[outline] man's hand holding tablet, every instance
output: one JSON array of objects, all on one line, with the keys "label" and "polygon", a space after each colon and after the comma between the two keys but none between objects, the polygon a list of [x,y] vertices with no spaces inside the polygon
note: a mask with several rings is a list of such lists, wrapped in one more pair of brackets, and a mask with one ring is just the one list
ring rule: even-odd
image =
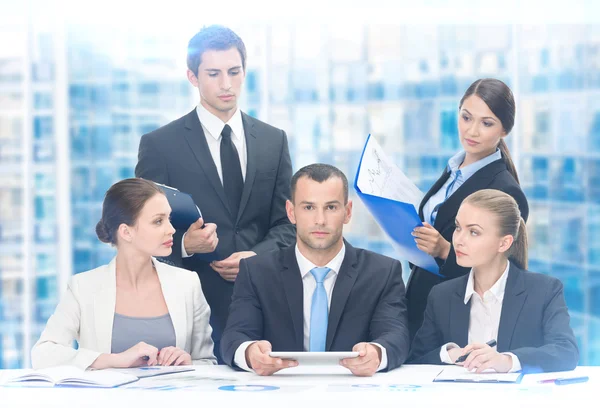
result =
[{"label": "man's hand holding tablet", "polygon": [[270,355],[272,348],[270,342],[264,340],[258,341],[252,344],[245,351],[247,365],[254,370],[258,375],[265,376],[271,375],[280,370],[286,368],[298,366],[298,362],[294,360],[287,360],[277,357],[271,357]]},{"label": "man's hand holding tablet", "polygon": [[368,343],[360,343],[354,346],[352,351],[348,352],[272,352],[272,347],[269,341],[262,340],[251,344],[246,350],[246,361],[249,367],[253,369],[258,375],[264,376],[268,376],[286,368],[296,367],[300,365],[340,365],[351,371],[354,375],[361,376],[371,376],[378,370],[381,360],[381,349],[376,345]]},{"label": "man's hand holding tablet", "polygon": [[343,359],[340,363],[342,366],[350,370],[355,376],[373,376],[377,371],[381,363],[382,353],[381,349],[376,345],[369,343],[363,343],[365,342],[356,344],[353,348],[353,352],[359,352],[359,356],[355,358],[349,358]]}]

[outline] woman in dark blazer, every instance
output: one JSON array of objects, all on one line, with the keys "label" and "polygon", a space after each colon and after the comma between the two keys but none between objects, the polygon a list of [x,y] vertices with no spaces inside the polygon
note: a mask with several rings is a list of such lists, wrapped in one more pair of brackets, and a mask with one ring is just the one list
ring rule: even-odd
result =
[{"label": "woman in dark blazer", "polygon": [[429,293],[434,286],[441,282],[466,275],[470,271],[457,264],[454,252],[451,247],[451,238],[454,231],[454,218],[463,199],[472,193],[482,189],[494,189],[506,192],[516,200],[524,220],[527,220],[529,211],[527,200],[520,187],[516,170],[504,139],[513,128],[515,116],[515,102],[510,88],[501,81],[494,79],[480,79],[472,84],[466,91],[459,104],[458,132],[463,149],[449,160],[447,168],[425,196],[420,205],[419,214],[424,225],[415,229],[413,233],[419,249],[433,256],[440,267],[439,276],[413,265],[407,287],[407,299],[410,334],[412,339],[423,322],[423,315]]},{"label": "woman in dark blazer", "polygon": [[[565,301],[562,283],[556,278],[527,271],[527,243],[526,228],[515,200],[505,193],[495,190],[482,190],[467,197],[461,206],[456,217],[456,228],[453,234],[453,247],[458,265],[472,269],[468,275],[442,283],[433,288],[429,296],[423,324],[415,336],[410,357],[410,362],[425,364],[457,364],[478,372],[490,369],[500,372],[532,372],[573,370],[577,365],[579,354]],[[458,359],[470,352],[463,363]],[[497,341],[497,345],[488,345],[492,341]]]}]

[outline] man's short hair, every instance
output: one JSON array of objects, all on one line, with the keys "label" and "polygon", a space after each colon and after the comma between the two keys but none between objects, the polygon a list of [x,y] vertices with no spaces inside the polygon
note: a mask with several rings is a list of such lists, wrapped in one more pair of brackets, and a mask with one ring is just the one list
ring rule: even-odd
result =
[{"label": "man's short hair", "polygon": [[293,203],[298,180],[303,177],[306,177],[319,183],[321,183],[333,177],[337,177],[342,180],[344,193],[344,204],[348,204],[348,182],[344,173],[334,166],[328,164],[316,163],[304,167],[297,171],[293,176],[291,180],[291,196]]},{"label": "man's short hair", "polygon": [[201,63],[201,57],[204,52],[209,50],[226,51],[235,46],[240,54],[244,71],[246,66],[246,48],[241,38],[233,31],[225,26],[218,25],[204,26],[200,31],[191,38],[188,44],[187,57],[187,63],[188,69],[192,71],[197,78],[198,74],[198,68]]}]

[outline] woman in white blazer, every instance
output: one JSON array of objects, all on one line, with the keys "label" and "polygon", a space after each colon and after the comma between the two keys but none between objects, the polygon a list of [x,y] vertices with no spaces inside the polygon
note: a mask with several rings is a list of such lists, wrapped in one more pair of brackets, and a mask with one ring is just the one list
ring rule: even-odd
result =
[{"label": "woman in white blazer", "polygon": [[[32,364],[34,369],[62,365],[73,365],[83,369],[157,365],[216,364],[211,336],[212,330],[209,324],[210,311],[196,274],[157,261],[154,256],[168,256],[172,250],[174,229],[169,220],[171,210],[163,191],[152,182],[141,179],[126,179],[115,184],[107,191],[102,210],[102,218],[95,229],[100,240],[116,246],[117,255],[109,264],[73,276],[64,295],[32,350]],[[79,344],[77,349],[73,348],[74,339]]]}]

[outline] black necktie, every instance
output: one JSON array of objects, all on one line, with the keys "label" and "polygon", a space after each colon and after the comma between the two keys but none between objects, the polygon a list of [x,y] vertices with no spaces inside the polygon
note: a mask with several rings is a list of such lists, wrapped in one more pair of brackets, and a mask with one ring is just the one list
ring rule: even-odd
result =
[{"label": "black necktie", "polygon": [[232,128],[226,124],[221,134],[220,154],[224,189],[232,215],[232,219],[234,223],[237,219],[242,192],[244,184],[238,152],[231,138]]}]

